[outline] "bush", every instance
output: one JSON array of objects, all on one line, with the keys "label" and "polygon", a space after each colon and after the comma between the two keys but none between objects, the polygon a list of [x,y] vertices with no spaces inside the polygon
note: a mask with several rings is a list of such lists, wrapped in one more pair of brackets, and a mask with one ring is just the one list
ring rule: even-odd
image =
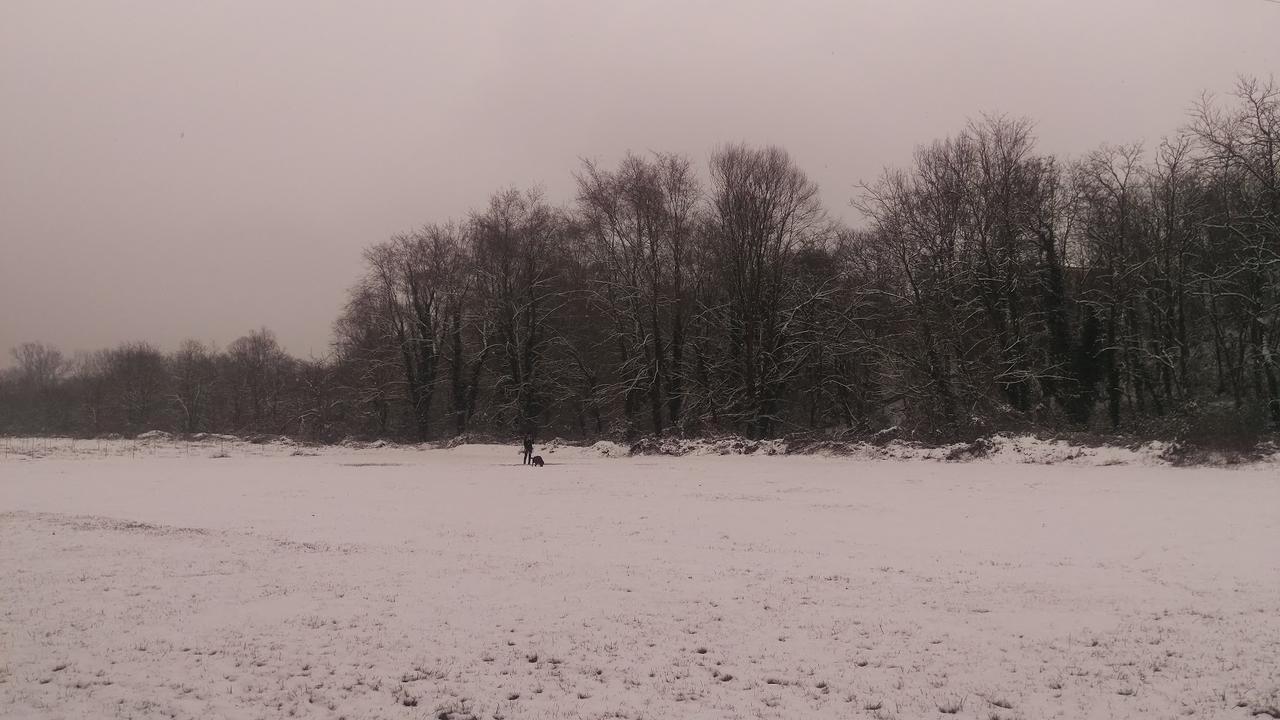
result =
[{"label": "bush", "polygon": [[1263,408],[1256,406],[1246,406],[1238,409],[1230,402],[1218,402],[1205,405],[1189,404],[1179,413],[1166,419],[1158,428],[1162,435],[1171,436],[1175,442],[1168,455],[1172,463],[1185,465],[1224,462],[1229,464],[1249,461],[1257,458],[1261,451],[1261,445],[1268,435],[1268,422]]}]

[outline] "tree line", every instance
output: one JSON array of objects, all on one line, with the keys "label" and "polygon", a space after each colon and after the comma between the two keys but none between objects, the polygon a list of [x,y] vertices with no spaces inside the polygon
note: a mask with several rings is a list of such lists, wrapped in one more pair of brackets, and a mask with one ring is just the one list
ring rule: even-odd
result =
[{"label": "tree line", "polygon": [[432,223],[370,247],[335,329],[332,355],[320,361],[291,358],[264,328],[220,350],[189,341],[173,354],[136,342],[69,361],[50,347],[31,343],[14,349],[16,365],[0,378],[0,432],[128,433],[157,428],[186,432],[270,432],[330,440],[349,435],[426,440],[472,433],[553,433],[580,437],[736,433],[762,438],[823,429],[866,433],[893,425],[922,437],[946,438],[1009,428],[1226,435],[1280,428],[1280,87],[1243,78],[1230,96],[1198,102],[1181,132],[1153,146],[1109,145],[1072,160],[1039,151],[1030,120],[984,116],[950,137],[919,147],[910,162],[860,186],[852,203],[864,220],[856,229],[835,221],[823,206],[816,185],[782,148],[727,145],[714,150],[704,172],[678,153],[628,154],[613,167],[585,160],[575,173],[576,198],[559,207],[534,190],[505,189],[464,219]]},{"label": "tree line", "polygon": [[80,436],[131,435],[157,429],[189,434],[217,432],[283,434],[318,438],[330,408],[334,367],[331,361],[300,360],[287,355],[270,330],[263,328],[235,340],[222,350],[192,339],[182,343],[178,350],[167,354],[145,342],[124,343],[116,347],[67,358],[56,348],[38,342],[25,343],[12,350],[15,365],[0,377],[0,432],[8,434],[54,433]]}]

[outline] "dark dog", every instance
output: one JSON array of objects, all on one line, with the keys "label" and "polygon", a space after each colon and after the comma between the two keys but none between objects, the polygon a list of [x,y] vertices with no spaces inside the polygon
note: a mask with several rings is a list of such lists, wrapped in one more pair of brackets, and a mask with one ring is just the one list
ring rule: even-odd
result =
[{"label": "dark dog", "polygon": [[540,455],[536,455],[531,457],[531,464],[536,467],[543,467],[545,463],[543,459]]}]

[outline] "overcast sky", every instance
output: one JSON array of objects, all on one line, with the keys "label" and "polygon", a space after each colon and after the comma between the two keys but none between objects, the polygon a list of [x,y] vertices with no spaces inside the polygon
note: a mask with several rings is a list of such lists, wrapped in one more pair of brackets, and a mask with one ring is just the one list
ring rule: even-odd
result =
[{"label": "overcast sky", "polygon": [[572,201],[572,173],[582,156],[612,162],[628,149],[682,151],[703,165],[710,150],[723,141],[782,144],[820,184],[831,211],[847,218],[855,183],[908,160],[913,146],[954,132],[983,111],[1035,118],[1042,149],[1077,155],[1106,142],[1155,141],[1175,131],[1202,90],[1230,91],[1237,73],[1268,76],[1280,70],[1280,4],[1266,0],[835,0],[828,2],[532,2],[407,2],[4,0],[0,4],[0,353],[27,339],[53,343],[69,353],[143,338],[169,350],[186,336],[224,344],[264,324],[295,354],[323,356],[346,290],[360,272],[360,249],[426,222],[462,217],[500,187],[541,185],[556,204]]}]

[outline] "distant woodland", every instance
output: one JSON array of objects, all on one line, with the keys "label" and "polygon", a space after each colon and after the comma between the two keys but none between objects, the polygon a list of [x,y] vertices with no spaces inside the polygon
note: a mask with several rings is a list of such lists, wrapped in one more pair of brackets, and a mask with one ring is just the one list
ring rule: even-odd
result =
[{"label": "distant woodland", "polygon": [[368,247],[325,359],[292,358],[264,328],[220,348],[189,340],[171,353],[141,341],[72,357],[37,341],[13,348],[13,364],[0,378],[0,433],[94,436],[148,431],[284,434],[323,442],[352,437],[428,440],[468,434],[588,437],[737,434],[762,438],[810,432],[855,435],[894,426],[914,438],[943,440],[1003,430],[1147,435],[1249,442],[1280,427],[1280,85],[1244,78],[1232,92],[1197,103],[1177,134],[1153,145],[1115,145],[1070,160],[1038,151],[1031,120],[987,116],[918,149],[905,164],[861,185],[852,202],[862,220],[852,228],[831,219],[815,185],[782,148],[727,145],[715,149],[705,168],[676,153],[629,154],[614,166],[586,162],[576,169],[577,197],[559,207],[534,190],[501,189],[465,218],[438,220]]}]

